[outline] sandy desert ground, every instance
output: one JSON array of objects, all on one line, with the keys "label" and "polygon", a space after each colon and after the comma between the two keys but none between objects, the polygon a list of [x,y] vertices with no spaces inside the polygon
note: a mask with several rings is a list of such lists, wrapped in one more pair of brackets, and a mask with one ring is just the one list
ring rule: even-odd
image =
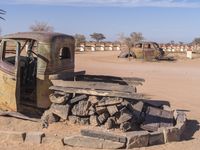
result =
[{"label": "sandy desert ground", "polygon": [[[109,75],[125,77],[137,77],[145,79],[144,85],[138,87],[138,92],[143,93],[147,95],[153,100],[162,100],[169,101],[172,107],[186,111],[188,120],[186,131],[183,137],[183,141],[170,143],[163,145],[141,148],[147,150],[180,150],[184,149],[191,150],[195,150],[199,149],[200,145],[200,132],[199,130],[200,126],[199,121],[200,123],[200,58],[192,59],[194,60],[183,59],[173,62],[147,62],[140,60],[134,60],[128,61],[128,59],[117,59],[119,52],[115,51],[116,52],[110,52],[76,53],[76,71],[86,70],[87,75],[88,74]],[[34,130],[35,131],[42,131],[46,133],[47,137],[42,145],[35,145],[19,143],[0,142],[0,149],[31,149],[60,149],[82,149],[80,148],[63,147],[60,138],[69,135],[77,134],[82,127],[83,126],[73,126],[69,124],[61,123],[52,124],[48,129],[41,129],[40,123],[35,123],[27,121],[23,121],[18,119],[10,118],[0,117],[0,130],[5,130],[28,131]]]}]

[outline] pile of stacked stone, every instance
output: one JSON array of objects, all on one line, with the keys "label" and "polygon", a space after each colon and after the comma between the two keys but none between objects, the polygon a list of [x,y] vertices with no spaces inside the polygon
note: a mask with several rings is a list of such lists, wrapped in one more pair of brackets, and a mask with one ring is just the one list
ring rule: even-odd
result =
[{"label": "pile of stacked stone", "polygon": [[45,127],[47,127],[49,123],[56,122],[60,120],[68,120],[75,124],[87,125],[98,126],[103,126],[107,129],[120,128],[123,132],[140,130],[153,131],[157,131],[158,128],[163,127],[171,127],[175,124],[174,113],[170,108],[164,105],[159,106],[155,106],[143,100],[139,101],[140,100],[136,100],[114,97],[100,97],[96,96],[80,95],[72,96],[68,94],[60,93],[55,91],[55,93],[51,94],[50,97],[52,104],[49,110],[45,111],[42,117],[43,125]]}]

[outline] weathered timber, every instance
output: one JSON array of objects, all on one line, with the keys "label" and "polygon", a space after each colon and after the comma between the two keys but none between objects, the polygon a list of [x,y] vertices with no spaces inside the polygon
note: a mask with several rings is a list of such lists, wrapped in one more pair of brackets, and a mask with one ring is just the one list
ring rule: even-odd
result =
[{"label": "weathered timber", "polygon": [[69,100],[69,104],[73,104],[78,102],[87,98],[87,95],[79,95],[81,96],[77,96]]},{"label": "weathered timber", "polygon": [[27,120],[35,122],[39,122],[41,120],[39,119],[31,118],[22,114],[18,112],[4,111],[0,111],[0,116],[8,116],[20,119]]},{"label": "weathered timber", "polygon": [[52,81],[54,86],[60,86],[72,88],[80,88],[80,87],[84,89],[88,89],[93,88],[91,89],[101,90],[116,91],[120,91],[127,92],[132,93],[130,92],[135,92],[135,87],[126,85],[122,85],[110,83],[98,82],[93,82],[77,81],[68,81],[58,80],[54,80]]},{"label": "weathered timber", "polygon": [[108,140],[116,142],[126,143],[127,140],[126,137],[119,135],[106,132],[99,131],[95,130],[90,130],[85,129],[81,130],[81,135],[91,137],[97,138],[101,139]]},{"label": "weathered timber", "polygon": [[121,77],[113,76],[97,75],[78,75],[77,77],[76,75],[76,80],[87,81],[91,81],[96,82],[100,81],[101,82],[116,83],[122,84],[122,85],[126,84],[130,84],[134,82],[140,83],[145,82],[145,80],[141,78],[131,77]]},{"label": "weathered timber", "polygon": [[90,88],[92,89],[84,89],[80,87],[78,88],[60,87],[62,86],[52,86],[48,89],[53,90],[62,91],[68,93],[86,94],[90,95],[101,96],[118,97],[124,98],[128,98],[136,100],[140,100],[144,98],[144,96],[145,95],[136,93],[120,92],[111,91],[103,90],[97,90]]}]

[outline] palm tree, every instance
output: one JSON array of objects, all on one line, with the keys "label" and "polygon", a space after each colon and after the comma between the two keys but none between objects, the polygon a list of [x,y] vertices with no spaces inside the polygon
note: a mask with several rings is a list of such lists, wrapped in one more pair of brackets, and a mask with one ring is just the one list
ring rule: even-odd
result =
[{"label": "palm tree", "polygon": [[1,9],[0,10],[0,19],[5,20],[2,16],[3,15],[7,12]]}]

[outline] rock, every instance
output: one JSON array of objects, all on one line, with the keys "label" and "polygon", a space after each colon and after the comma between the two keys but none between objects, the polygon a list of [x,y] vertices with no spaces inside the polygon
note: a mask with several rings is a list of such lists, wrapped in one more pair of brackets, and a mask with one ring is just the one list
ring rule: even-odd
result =
[{"label": "rock", "polygon": [[120,104],[124,101],[122,100],[124,99],[115,97],[113,98],[107,97],[103,97],[102,100],[99,101],[97,106],[108,106]]},{"label": "rock", "polygon": [[80,120],[80,117],[74,116],[68,116],[68,120],[72,123],[75,124],[79,124]]},{"label": "rock", "polygon": [[115,127],[115,122],[114,118],[110,118],[112,117],[108,118],[105,124],[106,129],[111,129]]},{"label": "rock", "polygon": [[126,143],[127,140],[126,137],[119,135],[111,133],[100,131],[94,130],[90,130],[85,129],[81,130],[81,135],[85,136],[92,137],[100,139],[113,141],[115,142]]},{"label": "rock", "polygon": [[112,106],[107,106],[107,109],[110,115],[111,116],[112,116],[118,112],[118,110],[116,106],[114,105]]},{"label": "rock", "polygon": [[131,130],[132,127],[130,122],[124,122],[120,124],[120,128],[123,132],[127,132],[127,131]]},{"label": "rock", "polygon": [[51,112],[56,115],[58,116],[64,120],[66,120],[67,119],[70,107],[68,104],[64,105],[54,104],[52,104],[50,110],[51,108]]},{"label": "rock", "polygon": [[139,119],[140,117],[140,115],[142,111],[144,103],[141,101],[139,101],[139,102],[133,105],[132,103],[131,107],[132,105],[132,110],[135,116]]},{"label": "rock", "polygon": [[179,112],[181,111],[177,112],[176,124],[184,124],[186,121],[186,114],[183,112]]},{"label": "rock", "polygon": [[17,142],[24,142],[24,141],[26,134],[25,132],[15,131],[0,131],[0,141],[3,141],[14,142],[12,141]]},{"label": "rock", "polygon": [[89,125],[90,121],[90,118],[86,117],[87,118],[82,118],[81,116],[79,123],[81,125]]},{"label": "rock", "polygon": [[164,133],[160,131],[155,131],[157,132],[153,132],[149,134],[149,144],[150,146],[155,145],[164,144],[165,142],[164,137]]},{"label": "rock", "polygon": [[107,108],[105,107],[96,107],[96,112],[99,116],[100,115],[106,112],[107,110]]},{"label": "rock", "polygon": [[117,121],[118,124],[120,124],[124,122],[126,122],[132,118],[132,115],[130,111],[125,107],[124,108],[120,110],[120,116],[118,120]]},{"label": "rock", "polygon": [[47,110],[43,113],[43,114],[41,118],[41,120],[43,128],[47,128],[49,124],[56,122],[58,122],[60,118],[54,114],[52,113],[51,109]]},{"label": "rock", "polygon": [[59,104],[66,104],[66,103],[68,99],[68,96],[70,95],[63,95],[52,93],[54,94],[50,94],[49,97],[49,98],[52,103]]},{"label": "rock", "polygon": [[96,115],[92,115],[91,117],[90,115],[90,125],[94,126],[98,126],[99,124],[98,119]]},{"label": "rock", "polygon": [[77,96],[69,100],[69,104],[74,104],[80,101],[85,100],[87,99],[87,95],[80,95],[78,96]]},{"label": "rock", "polygon": [[104,113],[98,116],[98,120],[100,124],[102,124],[106,122],[106,121],[109,117],[109,113],[107,112]]},{"label": "rock", "polygon": [[180,132],[179,128],[175,127],[169,127],[165,129],[166,133],[166,138],[167,142],[180,141],[181,137],[181,130]]},{"label": "rock", "polygon": [[135,131],[131,132],[128,132],[126,135],[128,139],[127,146],[128,149],[143,147],[149,146],[148,145],[149,137],[149,133],[146,131]]},{"label": "rock", "polygon": [[165,144],[167,142],[180,141],[182,132],[181,132],[180,128],[179,128],[175,126],[176,127],[169,127],[165,128],[163,127],[158,129],[158,131],[165,133],[164,134]]},{"label": "rock", "polygon": [[69,116],[68,118],[70,122],[74,124],[85,125],[89,125],[89,123],[90,119],[87,117],[83,117],[73,116]]},{"label": "rock", "polygon": [[96,105],[98,102],[99,101],[96,96],[89,96],[88,100],[88,102],[89,100],[92,105]]},{"label": "rock", "polygon": [[91,116],[95,115],[95,111],[93,111],[89,110],[88,115]]},{"label": "rock", "polygon": [[173,111],[171,107],[167,105],[163,105],[162,108],[164,110],[169,111]]},{"label": "rock", "polygon": [[89,112],[90,102],[86,101],[79,101],[79,103],[74,105],[71,111],[72,111],[72,114],[76,116],[80,116],[84,117],[89,115]]},{"label": "rock", "polygon": [[26,142],[27,142],[35,144],[41,144],[42,142],[43,137],[45,137],[45,134],[42,132],[30,132],[26,133],[25,143]]},{"label": "rock", "polygon": [[64,145],[67,145],[75,147],[91,148],[96,149],[117,149],[122,148],[126,145],[123,143],[119,142],[115,142],[107,140],[100,139],[91,137],[83,136],[74,136],[70,137],[65,137],[63,140]]},{"label": "rock", "polygon": [[89,107],[89,111],[88,115],[91,115],[89,116],[94,115],[95,115],[96,112],[94,107],[92,105]]}]

